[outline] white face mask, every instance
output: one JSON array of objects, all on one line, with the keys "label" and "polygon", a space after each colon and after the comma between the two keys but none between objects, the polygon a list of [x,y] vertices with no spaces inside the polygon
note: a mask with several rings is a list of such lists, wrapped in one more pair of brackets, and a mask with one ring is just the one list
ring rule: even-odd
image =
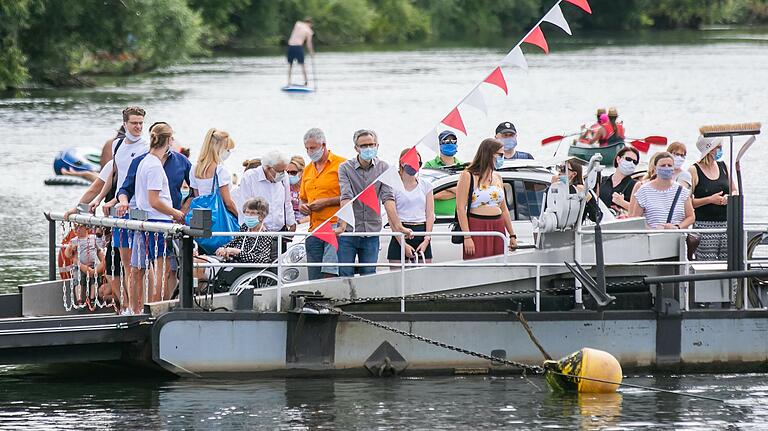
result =
[{"label": "white face mask", "polygon": [[626,160],[622,159],[619,163],[619,167],[618,165],[619,170],[623,175],[627,176],[632,175],[635,171],[635,165],[633,162]]},{"label": "white face mask", "polygon": [[231,150],[225,150],[220,154],[220,158],[222,162],[226,161],[230,156],[231,154]]},{"label": "white face mask", "polygon": [[683,165],[685,162],[685,157],[679,156],[674,156],[674,166],[676,169],[680,169]]},{"label": "white face mask", "polygon": [[282,182],[286,175],[284,171],[283,172],[279,172],[275,174],[274,181],[275,183],[280,182]]}]

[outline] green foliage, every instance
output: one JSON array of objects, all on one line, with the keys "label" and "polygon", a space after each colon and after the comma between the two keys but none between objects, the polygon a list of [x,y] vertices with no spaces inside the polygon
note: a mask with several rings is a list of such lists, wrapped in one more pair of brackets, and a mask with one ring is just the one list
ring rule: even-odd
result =
[{"label": "green foliage", "polygon": [[419,41],[426,40],[430,35],[430,19],[426,12],[415,7],[410,0],[380,0],[375,2],[376,14],[373,19],[367,40],[374,43],[402,43],[410,41]]},{"label": "green foliage", "polygon": [[0,90],[4,90],[9,87],[16,87],[24,83],[29,77],[27,69],[25,65],[26,57],[19,46],[19,33],[28,23],[31,8],[33,4],[32,0],[18,0],[16,1],[0,1]]},{"label": "green foliage", "polygon": [[191,9],[198,12],[202,18],[203,30],[202,39],[205,46],[212,47],[226,45],[234,34],[237,29],[237,27],[233,21],[235,16],[240,13],[251,4],[251,0],[187,0]]}]

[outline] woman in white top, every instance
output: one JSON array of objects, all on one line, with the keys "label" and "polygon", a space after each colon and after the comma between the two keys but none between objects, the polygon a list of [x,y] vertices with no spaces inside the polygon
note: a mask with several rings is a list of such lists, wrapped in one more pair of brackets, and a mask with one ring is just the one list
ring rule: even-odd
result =
[{"label": "woman in white top", "polygon": [[[397,213],[403,225],[415,232],[432,232],[435,217],[433,188],[430,182],[424,179],[420,179],[416,176],[417,172],[412,166],[404,165],[401,160],[399,170],[404,190],[393,188]],[[418,261],[419,257],[429,264],[432,260],[431,236],[415,236],[410,239],[405,239],[405,259],[414,259]],[[401,245],[402,237],[392,237],[389,246],[387,256],[390,263],[401,263]],[[400,159],[411,149],[407,148],[401,152]],[[419,166],[421,166],[421,156],[417,153],[419,160]]]},{"label": "woman in white top", "polygon": [[688,227],[694,222],[695,218],[689,190],[674,181],[675,173],[674,158],[670,153],[661,152],[654,158],[655,177],[640,187],[632,197],[630,204],[630,216],[636,217],[645,216],[647,226],[652,229],[683,229]]},{"label": "woman in white top", "polygon": [[197,164],[193,167],[190,179],[190,188],[193,197],[208,195],[212,193],[214,174],[218,177],[219,190],[224,204],[231,214],[237,216],[238,212],[230,191],[231,176],[228,170],[224,167],[223,162],[228,158],[235,146],[234,141],[227,132],[211,128],[206,134]]},{"label": "woman in white top", "polygon": [[[168,180],[161,160],[173,143],[173,130],[166,124],[160,124],[153,128],[150,135],[150,152],[139,164],[136,172],[135,189],[136,207],[146,213],[148,221],[184,223],[184,214],[173,207]],[[164,235],[135,231],[131,257],[132,277],[130,288],[131,309],[135,313],[141,312],[143,305],[143,287],[144,273],[149,266],[155,269],[154,284],[149,291],[150,301],[157,301],[169,297],[170,289],[165,284],[170,266]],[[166,286],[166,292],[162,291]]]}]

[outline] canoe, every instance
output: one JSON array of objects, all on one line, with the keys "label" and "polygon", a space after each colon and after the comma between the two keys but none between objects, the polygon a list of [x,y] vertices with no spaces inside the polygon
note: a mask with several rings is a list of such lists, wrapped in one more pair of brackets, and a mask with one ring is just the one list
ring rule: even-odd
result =
[{"label": "canoe", "polygon": [[611,166],[617,154],[625,145],[622,141],[614,144],[603,147],[584,147],[576,145],[569,146],[568,155],[571,156],[577,157],[585,161],[589,161],[592,156],[598,153],[602,154],[602,160],[601,164],[605,166]]}]

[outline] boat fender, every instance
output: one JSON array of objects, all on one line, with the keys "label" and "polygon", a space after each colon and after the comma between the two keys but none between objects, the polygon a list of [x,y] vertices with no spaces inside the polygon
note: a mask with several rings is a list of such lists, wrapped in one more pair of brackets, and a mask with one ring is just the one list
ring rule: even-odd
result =
[{"label": "boat fender", "polygon": [[590,348],[584,348],[559,360],[548,360],[544,362],[545,378],[550,387],[557,391],[587,393],[614,393],[622,381],[622,371],[621,366],[616,358],[608,352]]}]

